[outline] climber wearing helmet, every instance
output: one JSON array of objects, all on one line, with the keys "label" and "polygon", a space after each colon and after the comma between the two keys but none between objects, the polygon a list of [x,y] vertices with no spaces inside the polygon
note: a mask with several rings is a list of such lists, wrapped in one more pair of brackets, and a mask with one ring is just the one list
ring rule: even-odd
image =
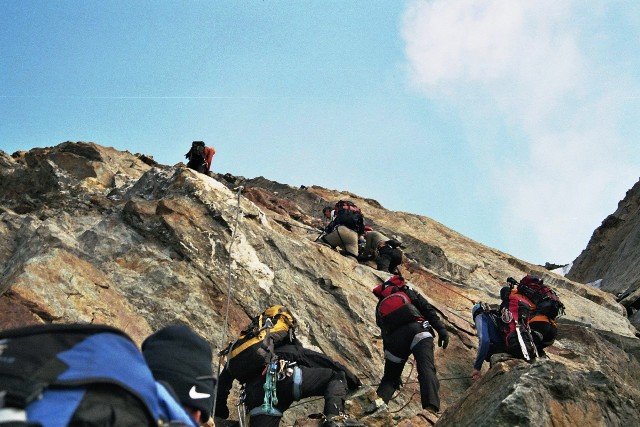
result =
[{"label": "climber wearing helmet", "polygon": [[488,304],[479,302],[473,306],[471,311],[479,341],[477,354],[471,375],[474,380],[481,378],[481,369],[484,361],[489,361],[492,354],[506,351],[504,350],[504,338],[501,333],[501,329],[499,325],[501,321],[497,311],[490,309]]}]

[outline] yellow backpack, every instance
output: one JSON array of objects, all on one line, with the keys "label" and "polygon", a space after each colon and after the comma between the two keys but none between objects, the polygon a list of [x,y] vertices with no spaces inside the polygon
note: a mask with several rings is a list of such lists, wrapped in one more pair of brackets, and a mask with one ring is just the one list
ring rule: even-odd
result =
[{"label": "yellow backpack", "polygon": [[245,383],[262,374],[268,364],[277,358],[273,348],[284,343],[294,341],[296,324],[295,318],[287,308],[281,305],[275,305],[268,308],[259,315],[253,318],[250,324],[242,331],[237,339],[229,344],[220,354],[227,356],[227,367],[232,376],[240,382]]}]

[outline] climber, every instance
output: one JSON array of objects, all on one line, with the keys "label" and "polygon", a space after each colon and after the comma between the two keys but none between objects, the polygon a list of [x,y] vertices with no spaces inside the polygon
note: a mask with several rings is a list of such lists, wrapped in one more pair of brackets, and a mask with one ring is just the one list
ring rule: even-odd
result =
[{"label": "climber", "polygon": [[[526,275],[518,282],[510,276],[507,280],[507,285],[500,290],[501,301],[501,314],[506,325],[505,331],[507,351],[517,357],[522,357],[529,362],[538,356],[546,356],[544,349],[553,343],[557,335],[557,325],[556,320],[557,316],[564,313],[564,306],[555,292],[544,284],[544,280],[532,275]],[[517,319],[519,324],[515,325]]]},{"label": "climber", "polygon": [[505,352],[504,344],[505,338],[502,332],[503,327],[498,310],[491,310],[488,304],[479,302],[472,307],[472,315],[479,340],[478,349],[471,376],[475,380],[481,378],[481,370],[483,362],[490,360],[491,355],[498,353]]},{"label": "climber", "polygon": [[350,201],[340,201],[335,204],[332,221],[325,229],[325,234],[318,239],[333,248],[339,247],[344,251],[343,255],[357,258],[358,254],[358,243],[359,235],[364,232],[364,218],[361,211],[355,204]]},{"label": "climber", "polygon": [[325,206],[322,211],[323,215],[323,219],[325,222],[325,227],[333,220],[334,212],[334,208],[331,206]]},{"label": "climber", "polygon": [[364,262],[370,260],[375,260],[377,270],[383,271],[387,271],[392,274],[400,274],[398,268],[401,264],[403,259],[403,253],[400,247],[401,243],[397,240],[393,239],[389,239],[381,233],[373,230],[371,226],[365,226],[364,231],[365,243],[363,248],[358,257],[359,262]]},{"label": "climber", "polygon": [[210,345],[206,340],[185,325],[172,325],[164,328],[147,337],[141,346],[143,355],[155,379],[164,384],[168,384],[184,408],[191,416],[198,425],[206,423],[210,418],[213,407],[213,392],[215,385],[212,369],[212,353]]},{"label": "climber", "polygon": [[389,402],[395,390],[401,387],[401,374],[409,356],[413,354],[416,364],[420,389],[422,408],[437,414],[440,408],[439,387],[434,360],[434,329],[438,334],[438,346],[446,349],[449,341],[448,332],[434,309],[423,296],[408,286],[402,276],[394,275],[390,279],[374,288],[373,292],[379,299],[376,309],[376,322],[382,332],[385,363],[383,376],[377,391],[378,396],[385,403]]},{"label": "climber", "polygon": [[203,141],[193,141],[191,148],[188,153],[185,154],[185,158],[188,159],[187,167],[207,175],[210,175],[210,170],[212,161],[215,154],[215,148],[206,146]]},{"label": "climber", "polygon": [[555,291],[544,284],[544,280],[534,275],[526,275],[518,282],[516,292],[523,294],[532,302],[533,306],[530,316],[529,323],[534,343],[540,356],[546,356],[544,349],[553,344],[557,335],[557,324],[556,319],[559,315],[564,314],[564,306]]},{"label": "climber", "polygon": [[[245,383],[243,400],[249,415],[249,424],[253,427],[277,427],[284,413],[295,401],[312,396],[324,396],[324,420],[323,427],[356,426],[363,425],[343,415],[345,397],[348,390],[354,391],[361,386],[361,380],[346,367],[321,353],[305,348],[293,334],[291,338],[275,344],[274,351],[278,359],[268,366],[259,374]],[[227,401],[234,379],[230,369],[226,366],[219,376],[218,391],[214,416],[224,419],[229,417]],[[275,396],[267,394],[275,391]],[[275,388],[271,387],[275,381]]]}]

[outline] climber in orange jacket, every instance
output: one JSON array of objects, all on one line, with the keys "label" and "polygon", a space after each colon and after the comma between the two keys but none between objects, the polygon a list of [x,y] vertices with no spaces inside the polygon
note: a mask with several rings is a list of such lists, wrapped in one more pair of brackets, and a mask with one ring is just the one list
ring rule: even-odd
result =
[{"label": "climber in orange jacket", "polygon": [[187,167],[209,176],[212,160],[215,154],[215,148],[206,146],[203,141],[193,141],[192,146],[188,153],[184,155],[188,160]]}]

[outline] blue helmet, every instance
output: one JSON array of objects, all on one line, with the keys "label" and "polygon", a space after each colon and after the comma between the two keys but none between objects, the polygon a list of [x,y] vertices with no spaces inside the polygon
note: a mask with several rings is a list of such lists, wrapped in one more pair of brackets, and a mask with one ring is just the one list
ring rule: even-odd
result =
[{"label": "blue helmet", "polygon": [[482,305],[482,303],[481,302],[477,302],[473,307],[471,311],[472,317],[475,321],[475,317],[479,314],[481,313]]}]

